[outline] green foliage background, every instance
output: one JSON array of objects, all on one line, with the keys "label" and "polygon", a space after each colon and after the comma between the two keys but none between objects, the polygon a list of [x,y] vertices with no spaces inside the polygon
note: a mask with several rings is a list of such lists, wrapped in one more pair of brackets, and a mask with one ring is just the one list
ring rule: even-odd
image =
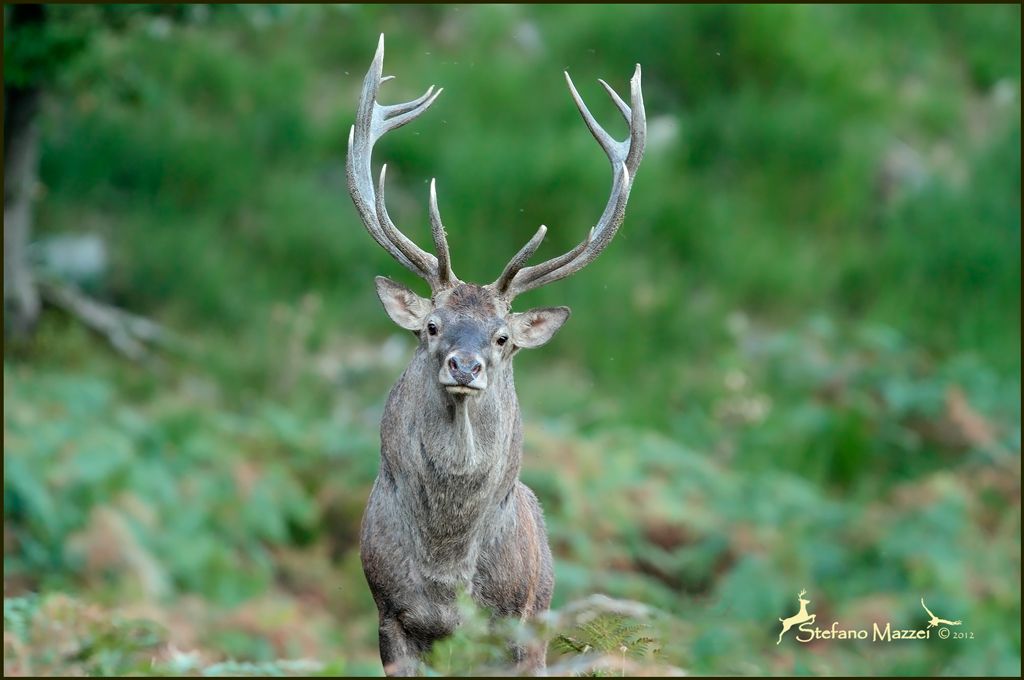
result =
[{"label": "green foliage background", "polygon": [[[565,251],[582,238],[606,202],[610,172],[565,90],[560,71],[567,68],[597,117],[619,136],[625,127],[594,81],[600,76],[624,93],[634,64],[641,62],[650,138],[623,228],[612,247],[585,272],[519,299],[520,307],[568,303],[574,316],[551,345],[518,358],[518,383],[527,426],[525,478],[544,503],[557,565],[556,607],[598,591],[655,605],[658,662],[694,673],[1020,674],[1020,10],[1019,6],[342,6],[58,8],[58,64],[39,67],[48,85],[37,214],[39,238],[67,232],[100,234],[113,251],[110,269],[89,291],[173,327],[187,344],[149,367],[128,366],[75,324],[51,312],[31,347],[4,351],[5,670],[9,672],[277,672],[376,673],[376,614],[358,565],[357,524],[376,470],[379,411],[414,345],[380,311],[371,280],[381,273],[423,289],[364,232],[346,192],[343,167],[348,127],[379,32],[386,35],[387,102],[408,99],[435,82],[446,90],[427,115],[380,142],[376,163],[389,162],[390,212],[410,237],[427,244],[427,182],[435,176],[456,270],[464,280],[490,281],[541,222],[550,228],[539,258]],[[869,626],[874,619],[924,626],[921,596],[941,617],[962,619],[975,639],[883,645],[843,642],[776,644],[779,618],[793,614],[799,589],[807,588],[819,625]],[[5,80],[31,80],[36,50],[6,38]]]}]

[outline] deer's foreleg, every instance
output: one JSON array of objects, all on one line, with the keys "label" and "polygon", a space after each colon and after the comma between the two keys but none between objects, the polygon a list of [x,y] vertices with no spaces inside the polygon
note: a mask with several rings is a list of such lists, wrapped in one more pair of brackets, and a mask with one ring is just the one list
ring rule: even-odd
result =
[{"label": "deer's foreleg", "polygon": [[389,676],[415,676],[420,674],[419,669],[420,659],[418,649],[400,623],[396,618],[386,618],[381,621],[379,628],[379,646],[381,659],[385,673]]},{"label": "deer's foreleg", "polygon": [[[513,617],[523,622],[549,609],[554,583],[553,566],[542,515],[536,498],[526,486],[517,481],[513,494],[512,510],[515,514],[505,533],[485,548],[474,582],[474,599],[482,606],[492,611],[496,618]],[[523,643],[510,643],[510,652],[518,672],[532,675],[541,674],[545,667],[546,641],[542,639],[531,639]]]}]

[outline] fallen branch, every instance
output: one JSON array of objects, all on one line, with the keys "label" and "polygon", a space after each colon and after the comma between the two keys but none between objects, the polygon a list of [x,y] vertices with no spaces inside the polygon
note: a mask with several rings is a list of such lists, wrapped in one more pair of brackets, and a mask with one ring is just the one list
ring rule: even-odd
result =
[{"label": "fallen branch", "polygon": [[86,295],[75,287],[48,279],[38,281],[38,290],[45,302],[61,309],[97,333],[105,337],[115,350],[132,361],[141,361],[148,356],[147,344],[158,345],[169,345],[172,340],[170,334],[161,326],[151,320],[98,301]]}]

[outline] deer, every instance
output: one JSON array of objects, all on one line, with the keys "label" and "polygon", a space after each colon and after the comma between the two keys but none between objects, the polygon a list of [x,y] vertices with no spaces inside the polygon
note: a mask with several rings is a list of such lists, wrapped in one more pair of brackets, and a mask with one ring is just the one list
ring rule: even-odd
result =
[{"label": "deer", "polygon": [[[444,90],[430,86],[422,96],[408,102],[386,105],[377,101],[381,85],[393,77],[383,75],[384,37],[382,33],[361,90],[355,121],[349,132],[346,173],[349,192],[366,231],[389,255],[430,285],[430,298],[381,275],[375,278],[377,295],[391,321],[415,335],[417,343],[412,359],[389,393],[381,420],[379,470],[368,499],[359,531],[362,568],[379,613],[379,652],[387,675],[414,675],[434,643],[450,635],[461,624],[456,595],[465,592],[493,617],[517,617],[524,622],[549,610],[554,586],[552,559],[541,507],[534,493],[519,480],[523,451],[523,428],[511,366],[519,350],[540,347],[549,341],[571,315],[565,305],[512,312],[512,301],[521,294],[575,274],[597,258],[612,241],[624,219],[626,204],[644,151],[646,126],[639,63],[630,82],[629,105],[605,81],[600,81],[630,128],[628,137],[621,142],[605,132],[588,109],[566,71],[565,79],[584,122],[612,163],[612,191],[601,217],[578,245],[562,255],[527,267],[548,231],[544,225],[509,261],[495,281],[483,286],[461,281],[453,272],[446,233],[439,213],[435,180],[429,184],[429,217],[435,255],[423,250],[399,230],[388,213],[384,197],[386,164],[374,184],[370,162],[374,144],[385,134],[419,118]],[[539,673],[545,668],[545,644],[509,644],[510,657],[520,672]]]},{"label": "deer", "polygon": [[792,626],[802,624],[807,622],[812,623],[816,620],[816,614],[808,614],[807,610],[807,606],[811,601],[802,597],[808,592],[804,589],[800,591],[797,597],[800,607],[798,613],[785,619],[779,618],[783,626],[776,645],[780,644],[783,636]]}]

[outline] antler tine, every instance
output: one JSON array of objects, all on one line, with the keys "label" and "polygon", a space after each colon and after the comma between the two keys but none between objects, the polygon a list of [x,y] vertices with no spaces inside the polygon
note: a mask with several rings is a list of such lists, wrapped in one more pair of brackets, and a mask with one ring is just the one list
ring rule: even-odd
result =
[{"label": "antler tine", "polygon": [[379,222],[382,226],[385,234],[393,245],[397,247],[406,258],[416,266],[419,271],[436,275],[438,268],[437,258],[427,253],[421,249],[399,231],[387,212],[384,196],[384,191],[386,176],[387,164],[384,164],[381,169],[376,197],[376,209]]},{"label": "antler tine", "polygon": [[450,254],[444,227],[438,209],[436,190],[436,180],[432,178],[430,186],[429,209],[433,240],[437,254],[437,267],[439,283],[446,284],[459,282],[452,271]]},{"label": "antler tine", "polygon": [[636,64],[634,75],[630,81],[630,93],[632,106],[630,112],[630,143],[626,161],[629,172],[634,177],[642,159],[646,142],[646,115],[641,86],[641,64]]},{"label": "antler tine", "polygon": [[[434,89],[431,85],[427,92],[416,100],[390,107],[380,107],[384,114],[382,129],[379,136],[398,128],[414,120],[430,107],[443,91],[442,87],[432,94],[428,94]],[[422,103],[413,104],[421,99],[425,99]]]},{"label": "antler tine", "polygon": [[625,119],[627,123],[631,123],[631,109],[621,98],[607,82],[602,79],[598,79],[598,82],[602,85]]},{"label": "antler tine", "polygon": [[[386,166],[382,169],[379,183],[375,190],[371,169],[373,146],[383,135],[416,119],[426,111],[443,91],[430,86],[424,94],[411,101],[390,105],[382,105],[377,101],[380,85],[394,76],[383,76],[384,37],[382,33],[373,60],[364,80],[354,125],[350,128],[346,169],[349,192],[367,230],[377,243],[401,264],[429,282],[433,290],[453,280],[446,244],[440,259],[424,251],[399,231],[388,215],[384,201],[384,186]],[[432,207],[432,222],[435,211]]]},{"label": "antler tine", "polygon": [[494,285],[497,291],[501,294],[506,293],[510,284],[515,276],[539,247],[545,236],[548,228],[544,225],[541,225],[535,235],[520,250],[510,261],[506,266],[501,275]]},{"label": "antler tine", "polygon": [[492,285],[510,300],[520,294],[574,274],[591,262],[604,250],[614,237],[624,218],[626,205],[635,175],[643,156],[646,137],[646,119],[641,86],[641,68],[638,63],[630,82],[631,105],[627,105],[607,83],[600,81],[629,125],[629,137],[621,142],[614,139],[599,125],[579,95],[569,75],[565,74],[570,93],[586,125],[607,155],[612,166],[613,178],[611,194],[601,217],[581,243],[567,253],[535,266],[523,268],[513,273],[510,281],[504,280],[513,264],[518,262],[526,247],[509,263],[501,277]]},{"label": "antler tine", "polygon": [[592,134],[608,155],[612,155],[616,142],[595,119],[576,89],[568,71],[564,71],[564,75],[572,97],[584,121]]},{"label": "antler tine", "polygon": [[[386,113],[395,114],[401,114],[412,110],[418,107],[431,97],[434,92],[434,86],[430,85],[424,94],[417,98],[408,102],[398,104],[383,106],[382,108]],[[389,76],[388,79],[394,79],[394,76]],[[440,88],[437,94],[444,90]],[[386,82],[383,78],[381,82]]]},{"label": "antler tine", "polygon": [[[530,268],[532,274],[538,278],[564,265],[580,255],[586,247],[591,243],[592,232],[588,237],[574,248],[566,253],[562,255]],[[503,294],[512,286],[506,285],[505,290],[501,291]]]}]

